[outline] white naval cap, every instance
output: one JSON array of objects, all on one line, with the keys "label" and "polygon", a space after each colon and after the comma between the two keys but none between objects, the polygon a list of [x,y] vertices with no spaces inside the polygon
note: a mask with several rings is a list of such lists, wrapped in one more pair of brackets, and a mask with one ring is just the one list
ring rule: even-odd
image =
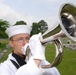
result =
[{"label": "white naval cap", "polygon": [[12,26],[6,29],[5,33],[7,34],[9,38],[15,35],[23,33],[30,34],[31,30],[32,30],[31,26],[25,25],[15,25],[17,26]]}]

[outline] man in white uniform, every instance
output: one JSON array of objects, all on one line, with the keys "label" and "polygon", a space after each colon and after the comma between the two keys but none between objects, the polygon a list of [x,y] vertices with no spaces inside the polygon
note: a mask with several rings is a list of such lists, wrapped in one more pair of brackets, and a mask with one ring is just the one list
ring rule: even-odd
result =
[{"label": "man in white uniform", "polygon": [[[41,66],[43,64],[49,64],[45,59],[44,48],[41,43],[39,39],[41,37],[41,33],[34,35],[30,38],[31,27],[27,25],[16,25],[18,26],[13,26],[9,28],[8,27],[6,31],[5,31],[7,34],[9,38],[9,44],[13,49],[12,53],[10,53],[7,59],[7,60],[0,64],[0,75],[60,75],[60,74],[56,68],[54,67],[47,69],[42,69]],[[24,52],[25,51],[26,53],[26,46],[28,46],[29,44],[31,55],[28,61],[26,61],[26,56]]]}]

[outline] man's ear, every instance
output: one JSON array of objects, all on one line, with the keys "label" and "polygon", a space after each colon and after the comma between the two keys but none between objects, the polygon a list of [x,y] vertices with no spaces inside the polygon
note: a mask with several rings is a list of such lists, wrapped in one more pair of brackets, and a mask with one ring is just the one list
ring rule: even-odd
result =
[{"label": "man's ear", "polygon": [[13,45],[12,41],[9,41],[9,44],[12,48],[13,46]]}]

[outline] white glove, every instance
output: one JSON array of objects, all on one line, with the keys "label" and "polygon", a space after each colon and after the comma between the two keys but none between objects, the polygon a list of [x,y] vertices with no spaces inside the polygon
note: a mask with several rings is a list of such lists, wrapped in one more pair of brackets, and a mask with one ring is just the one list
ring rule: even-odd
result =
[{"label": "white glove", "polygon": [[26,55],[26,50],[29,50],[27,49],[29,45],[28,43],[26,44],[21,48],[23,49],[21,49],[23,54]]},{"label": "white glove", "polygon": [[39,39],[41,37],[41,33],[34,35],[30,38],[29,42],[29,46],[31,51],[32,56],[36,59],[44,60],[45,58],[44,52],[45,50],[41,43]]}]

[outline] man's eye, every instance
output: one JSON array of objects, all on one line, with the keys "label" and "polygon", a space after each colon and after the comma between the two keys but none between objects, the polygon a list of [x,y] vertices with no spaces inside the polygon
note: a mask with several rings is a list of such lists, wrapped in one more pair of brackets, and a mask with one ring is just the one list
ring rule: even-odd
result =
[{"label": "man's eye", "polygon": [[19,40],[18,38],[18,41],[23,40],[21,37]]}]

